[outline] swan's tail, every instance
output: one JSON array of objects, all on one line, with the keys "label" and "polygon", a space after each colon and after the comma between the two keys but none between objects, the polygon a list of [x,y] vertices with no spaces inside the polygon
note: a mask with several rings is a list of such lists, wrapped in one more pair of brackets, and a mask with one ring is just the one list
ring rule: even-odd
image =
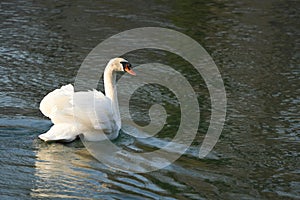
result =
[{"label": "swan's tail", "polygon": [[55,141],[70,142],[76,139],[77,135],[81,134],[80,133],[79,128],[78,130],[75,124],[64,123],[60,123],[62,124],[56,124],[51,127],[50,130],[43,134],[39,135],[39,138],[47,142],[48,141]]}]

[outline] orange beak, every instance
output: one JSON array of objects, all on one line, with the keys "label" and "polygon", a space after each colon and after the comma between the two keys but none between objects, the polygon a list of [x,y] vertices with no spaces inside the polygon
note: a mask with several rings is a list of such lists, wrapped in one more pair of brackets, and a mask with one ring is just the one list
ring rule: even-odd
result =
[{"label": "orange beak", "polygon": [[135,76],[136,74],[133,70],[127,67],[125,67],[125,71],[130,74]]}]

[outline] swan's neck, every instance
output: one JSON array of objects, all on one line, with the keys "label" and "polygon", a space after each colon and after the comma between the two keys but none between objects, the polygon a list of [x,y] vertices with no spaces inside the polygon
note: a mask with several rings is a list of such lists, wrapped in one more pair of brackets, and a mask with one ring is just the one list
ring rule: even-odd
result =
[{"label": "swan's neck", "polygon": [[120,115],[119,111],[117,94],[116,83],[116,74],[114,70],[109,67],[106,67],[104,73],[104,83],[105,95],[111,100],[113,113],[114,115],[114,119],[116,120],[117,124],[119,127],[120,129],[121,123]]}]

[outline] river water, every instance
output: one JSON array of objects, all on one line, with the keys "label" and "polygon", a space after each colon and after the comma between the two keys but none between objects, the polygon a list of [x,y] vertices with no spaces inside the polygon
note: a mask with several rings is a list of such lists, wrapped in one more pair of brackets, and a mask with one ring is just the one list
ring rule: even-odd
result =
[{"label": "river water", "polygon": [[[0,89],[0,146],[1,150],[0,161],[0,199],[300,199],[300,139],[299,28],[300,5],[298,1],[282,1],[278,0],[256,1],[213,0],[199,1],[166,1],[152,0],[142,3],[138,1],[35,1],[31,0],[9,1],[3,0],[0,5],[1,24]],[[145,50],[130,52],[127,57],[133,65],[151,62],[163,63],[172,66],[186,76],[197,95],[201,111],[198,133],[189,151],[168,167],[157,171],[141,174],[117,171],[106,166],[91,156],[80,140],[68,144],[54,143],[47,144],[36,138],[39,134],[48,130],[52,123],[38,110],[40,100],[49,92],[60,86],[73,82],[82,61],[95,46],[107,38],[122,31],[147,26],[168,28],[179,31],[193,38],[205,48],[212,57],[218,67],[224,81],[227,97],[227,113],[225,125],[218,143],[208,157],[200,160],[197,156],[197,150],[208,128],[210,116],[210,98],[204,80],[190,68],[185,68],[186,64],[182,59],[171,53],[155,50]],[[146,124],[150,121],[146,111],[152,103],[159,103],[167,108],[168,116],[166,127],[160,132],[158,140],[164,141],[163,136],[171,137],[177,131],[180,115],[179,104],[174,96],[158,86],[153,85],[137,91],[138,96],[133,97],[133,104],[136,118],[140,124]],[[157,147],[156,140],[140,141],[122,136],[117,142],[141,152],[149,151]]]}]

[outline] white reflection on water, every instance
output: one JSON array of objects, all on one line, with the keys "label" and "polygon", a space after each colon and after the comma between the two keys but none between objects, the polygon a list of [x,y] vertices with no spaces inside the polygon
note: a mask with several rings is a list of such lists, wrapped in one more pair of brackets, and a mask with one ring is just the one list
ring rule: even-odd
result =
[{"label": "white reflection on water", "polygon": [[[97,160],[94,159],[82,145],[79,140],[74,143],[76,144],[58,144],[60,143],[47,144],[41,143],[36,154],[36,160],[35,165],[36,169],[35,176],[35,183],[30,195],[35,198],[71,198],[90,199],[91,197],[103,199],[120,198],[161,198],[161,195],[167,192],[144,176],[132,173],[122,173],[106,167]],[[120,143],[129,143],[126,139]]]},{"label": "white reflection on water", "polygon": [[[33,197],[70,198],[79,198],[83,199],[87,198],[88,194],[85,194],[82,190],[83,187],[88,188],[92,191],[97,192],[105,192],[108,190],[107,185],[103,183],[108,176],[100,171],[92,170],[89,162],[92,161],[84,148],[75,149],[62,144],[50,144],[39,148],[36,155],[37,159],[35,164],[36,168],[36,187],[32,191],[31,196]],[[92,176],[96,176],[96,180],[94,180]],[[92,173],[88,172],[92,171]]]}]

